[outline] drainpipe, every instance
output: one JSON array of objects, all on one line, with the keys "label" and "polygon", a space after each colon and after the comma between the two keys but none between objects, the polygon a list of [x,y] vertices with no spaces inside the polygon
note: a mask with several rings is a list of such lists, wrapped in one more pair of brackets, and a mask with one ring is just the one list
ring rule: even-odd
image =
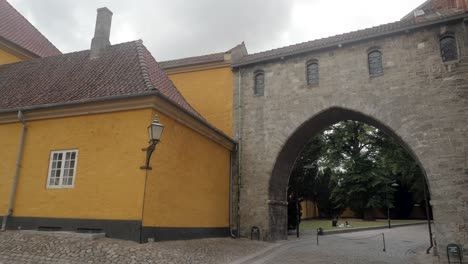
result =
[{"label": "drainpipe", "polygon": [[232,206],[233,198],[233,188],[232,190],[233,182],[233,170],[234,156],[232,151],[231,150],[230,157],[230,168],[229,185],[230,189],[229,194],[229,222],[230,236],[233,238],[237,238],[237,237],[233,232],[232,224],[233,222],[233,204]]},{"label": "drainpipe", "polygon": [[11,194],[7,213],[3,218],[2,225],[0,231],[5,231],[6,229],[7,221],[8,217],[12,215],[16,191],[17,189],[17,185],[19,173],[21,165],[21,159],[23,150],[24,142],[26,131],[26,123],[24,119],[23,120],[23,115],[21,111],[18,111],[18,120],[23,124],[22,131],[18,153],[16,165],[15,175],[14,175]]},{"label": "drainpipe", "polygon": [[242,147],[241,149],[242,143],[242,111],[243,107],[242,102],[242,89],[241,85],[242,79],[242,71],[239,67],[238,88],[238,144],[237,148],[238,162],[238,178],[237,201],[237,227],[238,237],[240,237],[240,199],[241,177],[242,173],[241,172],[241,161]]}]

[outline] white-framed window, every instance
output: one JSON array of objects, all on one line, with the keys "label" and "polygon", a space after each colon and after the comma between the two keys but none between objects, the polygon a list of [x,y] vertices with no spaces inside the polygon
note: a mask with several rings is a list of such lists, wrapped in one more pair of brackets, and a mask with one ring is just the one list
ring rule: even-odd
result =
[{"label": "white-framed window", "polygon": [[78,150],[64,150],[60,151],[52,151],[50,157],[49,171],[47,185],[48,188],[72,188],[74,185],[78,155]]}]

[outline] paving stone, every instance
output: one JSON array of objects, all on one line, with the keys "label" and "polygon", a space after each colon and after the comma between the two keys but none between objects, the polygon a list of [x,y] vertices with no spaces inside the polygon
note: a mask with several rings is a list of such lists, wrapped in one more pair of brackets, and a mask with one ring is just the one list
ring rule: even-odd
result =
[{"label": "paving stone", "polygon": [[[306,263],[313,264],[322,264],[326,263],[341,264],[431,264],[433,260],[432,255],[426,255],[425,251],[429,245],[427,237],[427,226],[412,226],[410,227],[402,227],[384,230],[377,230],[335,235],[319,236],[319,245],[316,244],[316,236],[314,232],[306,233],[302,238],[298,239],[290,236],[290,241],[270,252],[236,264],[281,264],[285,263],[292,264]],[[386,252],[383,251],[383,245],[381,233],[385,233],[386,241]]]},{"label": "paving stone", "polygon": [[30,263],[65,264],[98,263],[102,264],[113,263],[151,263],[155,264],[164,263],[197,263],[210,264],[227,263],[267,247],[269,243],[243,239],[221,238],[180,241],[162,242],[139,244],[135,242],[105,238],[94,240],[89,240],[82,238],[47,236],[49,235],[26,234],[19,231],[9,231],[0,233],[0,264],[17,264]]}]

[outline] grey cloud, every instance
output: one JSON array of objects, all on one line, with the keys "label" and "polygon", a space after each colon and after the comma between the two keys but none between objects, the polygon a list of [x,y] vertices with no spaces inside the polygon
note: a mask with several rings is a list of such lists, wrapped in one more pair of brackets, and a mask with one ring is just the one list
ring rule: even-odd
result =
[{"label": "grey cloud", "polygon": [[88,49],[93,33],[97,7],[107,6],[114,12],[111,39],[115,44],[115,39],[118,35],[118,42],[134,40],[125,38],[124,26],[126,31],[130,31],[129,37],[141,38],[152,53],[159,60],[163,60],[223,51],[227,50],[243,41],[247,44],[249,51],[256,51],[281,44],[281,32],[287,31],[291,17],[292,1],[282,0],[263,1],[259,0],[239,0],[235,1],[207,0],[188,1],[184,0],[163,1],[139,0],[128,1],[120,0],[83,0],[79,1],[65,0],[10,0],[13,5],[22,13],[34,22],[38,29],[42,32],[63,52],[70,52],[78,50]]}]

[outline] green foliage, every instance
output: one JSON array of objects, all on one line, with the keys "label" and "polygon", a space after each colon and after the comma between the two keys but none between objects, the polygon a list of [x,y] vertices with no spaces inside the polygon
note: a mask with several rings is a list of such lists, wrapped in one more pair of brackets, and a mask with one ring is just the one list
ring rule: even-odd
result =
[{"label": "green foliage", "polygon": [[405,150],[396,142],[377,128],[355,121],[343,121],[332,126],[311,140],[306,146],[297,160],[290,179],[289,193],[294,192],[300,197],[314,201],[321,205],[320,211],[331,216],[340,212],[348,207],[365,218],[369,218],[370,212],[376,209],[384,208],[388,206],[393,207],[394,193],[398,189],[391,185],[396,183],[413,193],[413,200],[420,202],[423,198],[423,175],[417,164]]}]

